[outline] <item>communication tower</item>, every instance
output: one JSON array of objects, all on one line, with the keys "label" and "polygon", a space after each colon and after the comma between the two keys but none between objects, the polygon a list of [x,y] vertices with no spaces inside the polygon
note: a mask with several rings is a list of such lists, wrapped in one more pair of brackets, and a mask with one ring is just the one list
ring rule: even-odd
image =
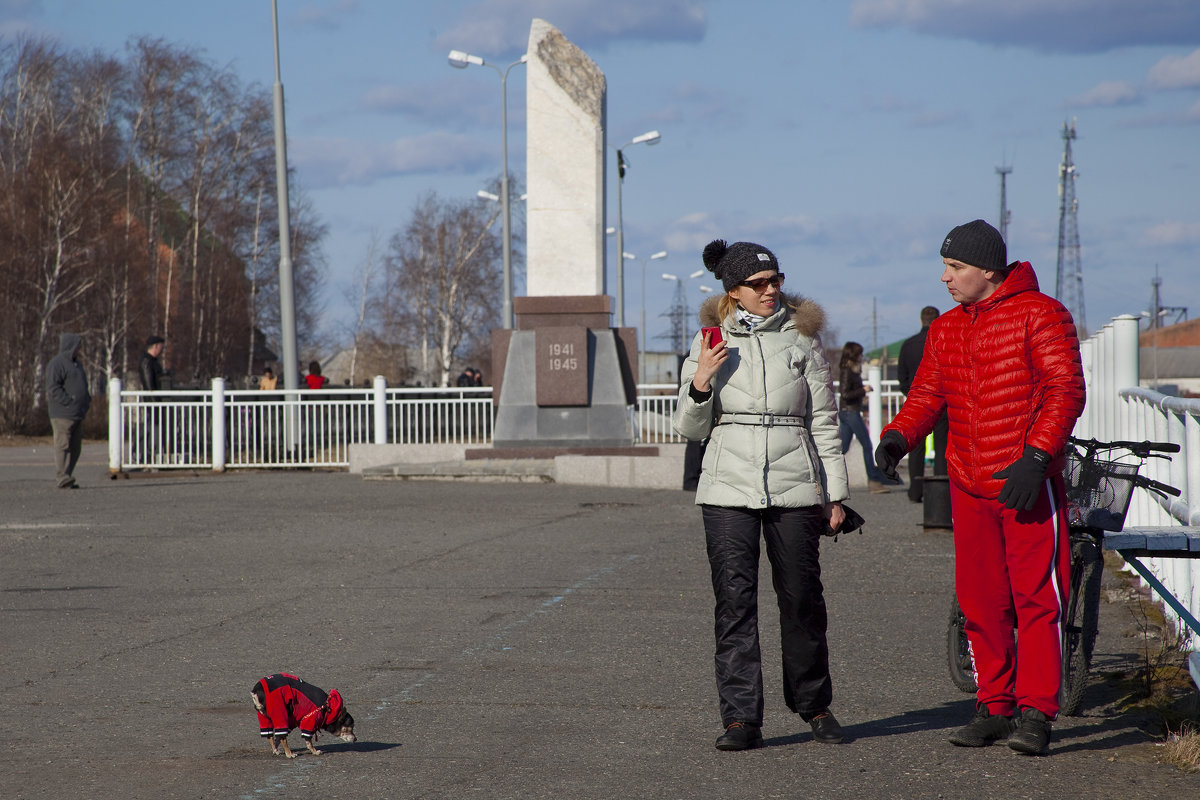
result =
[{"label": "communication tower", "polygon": [[688,349],[687,329],[688,325],[688,312],[684,282],[677,279],[671,306],[659,316],[666,317],[670,323],[670,329],[667,333],[661,334],[656,338],[667,339],[672,348],[678,348],[678,353],[686,353]]},{"label": "communication tower", "polygon": [[1187,320],[1187,307],[1165,306],[1161,304],[1160,290],[1162,280],[1158,273],[1158,266],[1156,265],[1154,277],[1152,281],[1151,305],[1148,314],[1148,327],[1152,329],[1164,327],[1163,320],[1169,315],[1174,314],[1174,320],[1171,324],[1175,324]]},{"label": "communication tower", "polygon": [[1007,209],[1006,194],[1006,178],[1014,169],[1010,166],[1000,166],[995,168],[996,172],[1000,177],[1000,208],[998,229],[1002,238],[1007,244],[1007,231],[1008,225],[1011,219],[1011,212]]},{"label": "communication tower", "polygon": [[1064,122],[1061,135],[1064,141],[1064,154],[1060,170],[1059,192],[1060,196],[1060,216],[1055,297],[1071,312],[1081,339],[1087,335],[1087,330],[1077,217],[1077,201],[1075,187],[1077,172],[1073,162],[1071,142],[1076,138],[1075,120],[1068,124]]}]

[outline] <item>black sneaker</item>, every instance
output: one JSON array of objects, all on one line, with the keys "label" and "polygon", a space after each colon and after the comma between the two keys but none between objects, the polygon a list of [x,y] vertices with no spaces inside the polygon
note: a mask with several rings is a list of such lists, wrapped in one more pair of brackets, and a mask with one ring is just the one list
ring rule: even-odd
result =
[{"label": "black sneaker", "polygon": [[762,746],[761,728],[744,722],[733,722],[726,727],[725,733],[716,740],[716,749],[726,751],[738,751],[758,748]]},{"label": "black sneaker", "polygon": [[996,741],[1008,739],[1013,729],[1013,723],[1010,718],[1003,716],[993,716],[986,705],[980,705],[977,709],[974,718],[965,726],[961,728],[949,737],[949,741],[956,746],[971,747],[980,747],[987,746]]},{"label": "black sneaker", "polygon": [[1016,722],[1015,730],[1008,740],[1009,747],[1018,752],[1029,755],[1046,755],[1049,751],[1048,745],[1051,733],[1051,724],[1044,712],[1031,708],[1022,708]]},{"label": "black sneaker", "polygon": [[813,732],[815,742],[835,744],[842,742],[844,738],[844,731],[836,719],[827,709],[808,720]]}]

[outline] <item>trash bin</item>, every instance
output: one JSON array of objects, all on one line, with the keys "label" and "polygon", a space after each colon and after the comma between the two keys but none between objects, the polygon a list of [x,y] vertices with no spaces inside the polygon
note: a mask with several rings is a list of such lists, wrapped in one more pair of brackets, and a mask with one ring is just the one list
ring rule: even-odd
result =
[{"label": "trash bin", "polygon": [[922,489],[923,493],[924,529],[952,529],[952,519],[949,482],[947,475],[930,475],[923,478]]}]

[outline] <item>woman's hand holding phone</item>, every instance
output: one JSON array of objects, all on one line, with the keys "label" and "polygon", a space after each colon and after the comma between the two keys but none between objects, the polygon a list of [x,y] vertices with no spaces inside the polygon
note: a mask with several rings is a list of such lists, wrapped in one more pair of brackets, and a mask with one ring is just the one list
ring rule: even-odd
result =
[{"label": "woman's hand holding phone", "polygon": [[696,389],[702,392],[709,391],[711,387],[711,380],[721,366],[729,357],[729,353],[719,327],[703,327],[701,331],[701,345],[698,360],[698,366],[692,382]]}]

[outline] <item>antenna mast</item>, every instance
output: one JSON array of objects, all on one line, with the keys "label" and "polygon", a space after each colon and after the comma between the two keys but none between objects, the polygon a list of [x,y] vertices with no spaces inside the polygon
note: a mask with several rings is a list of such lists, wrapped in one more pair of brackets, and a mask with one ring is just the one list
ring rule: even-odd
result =
[{"label": "antenna mast", "polygon": [[1073,317],[1081,339],[1087,335],[1086,315],[1084,304],[1083,280],[1077,219],[1077,202],[1075,189],[1076,169],[1073,162],[1071,143],[1076,137],[1075,120],[1068,124],[1064,122],[1061,135],[1064,141],[1064,155],[1060,170],[1059,192],[1060,196],[1060,217],[1055,297],[1061,301]]},{"label": "antenna mast", "polygon": [[1007,243],[1007,231],[1009,223],[1011,219],[1011,212],[1007,209],[1006,196],[1006,176],[1013,171],[1013,167],[1005,165],[994,168],[996,172],[1000,177],[1000,208],[998,229],[1003,240]]}]

